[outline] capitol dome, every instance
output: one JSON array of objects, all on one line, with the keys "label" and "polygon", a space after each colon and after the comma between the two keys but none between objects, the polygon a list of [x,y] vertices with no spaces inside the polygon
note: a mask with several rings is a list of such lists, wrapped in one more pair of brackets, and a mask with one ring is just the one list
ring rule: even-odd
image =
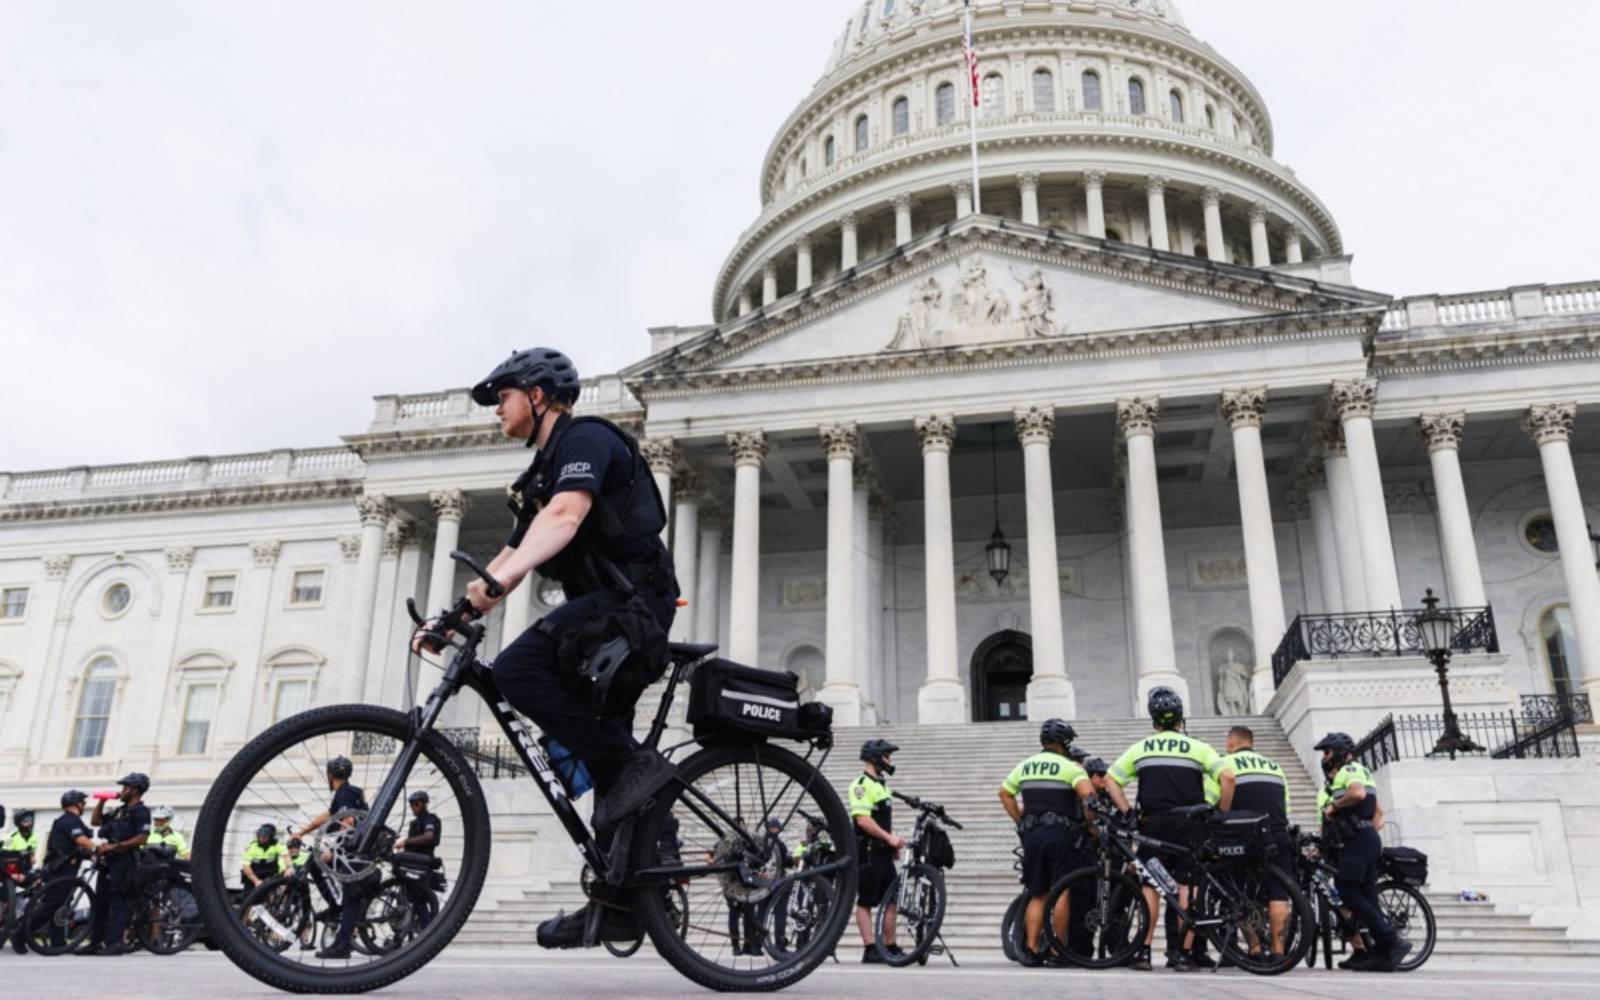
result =
[{"label": "capitol dome", "polygon": [[974,42],[978,55],[980,188],[974,200],[970,179],[970,98],[962,51],[962,0],[857,0],[826,61],[823,75],[780,127],[763,160],[759,186],[762,210],[724,262],[714,287],[713,318],[724,323],[974,212],[1062,232],[1100,238],[1228,263],[1266,267],[1343,254],[1338,228],[1326,207],[1287,167],[1273,159],[1273,127],[1264,99],[1240,70],[1193,35],[1172,0],[975,0]]}]

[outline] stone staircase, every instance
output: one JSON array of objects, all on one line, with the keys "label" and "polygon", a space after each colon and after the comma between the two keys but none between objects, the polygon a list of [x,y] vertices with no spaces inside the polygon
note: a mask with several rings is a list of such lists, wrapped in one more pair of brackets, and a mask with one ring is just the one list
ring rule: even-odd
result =
[{"label": "stone staircase", "polygon": [[[942,934],[957,957],[999,957],[999,926],[1004,910],[1019,890],[1012,864],[1016,836],[997,799],[998,785],[1016,762],[1037,749],[1037,722],[942,726],[895,726],[837,730],[836,747],[823,771],[841,792],[860,771],[856,750],[867,737],[884,737],[900,746],[892,785],[899,791],[939,801],[966,829],[951,832],[959,862],[946,877],[950,898]],[[1502,961],[1509,958],[1600,957],[1600,944],[1569,941],[1561,929],[1534,927],[1526,915],[1496,913],[1493,905],[1464,903],[1451,894],[1430,895],[1440,925],[1437,956]],[[584,903],[575,869],[552,880],[548,888],[498,893],[499,905],[490,905],[489,893],[456,940],[478,947],[531,944],[537,922],[563,909],[571,911]],[[1241,722],[1256,731],[1256,749],[1284,765],[1290,776],[1293,822],[1312,823],[1317,786],[1299,764],[1278,722],[1268,716],[1239,719],[1199,719],[1191,721],[1188,732],[1222,750],[1228,727]],[[1079,745],[1110,762],[1150,731],[1146,719],[1075,721]],[[854,960],[855,930],[850,926],[843,941],[841,957]],[[897,828],[909,832],[912,812],[901,803],[896,814]]]}]

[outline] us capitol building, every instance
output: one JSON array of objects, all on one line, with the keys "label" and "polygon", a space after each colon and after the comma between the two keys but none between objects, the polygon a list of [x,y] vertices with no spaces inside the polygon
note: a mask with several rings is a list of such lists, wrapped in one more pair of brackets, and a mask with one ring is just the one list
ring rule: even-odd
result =
[{"label": "us capitol building", "polygon": [[[1402,657],[1303,661],[1278,687],[1271,662],[1298,614],[1415,612],[1430,587],[1449,609],[1492,609],[1496,648],[1458,657],[1451,676],[1465,708],[1600,687],[1600,582],[1590,530],[1600,483],[1600,282],[1397,298],[1361,286],[1331,209],[1277,158],[1267,103],[1241,71],[1194,35],[1169,0],[983,0],[975,5],[981,188],[971,188],[968,95],[958,0],[857,2],[815,85],[780,125],[761,165],[759,212],[711,279],[710,324],[651,328],[648,356],[623,371],[587,380],[579,408],[635,427],[672,511],[669,538],[687,599],[675,637],[719,642],[732,659],[796,672],[844,725],[1136,716],[1150,686],[1175,686],[1197,715],[1277,714],[1290,733],[1336,727],[1358,734],[1396,707],[1437,710],[1438,688],[1425,661]],[[466,582],[445,554],[455,547],[492,555],[507,532],[506,487],[530,458],[461,387],[378,399],[371,424],[323,448],[0,473],[0,801],[53,802],[58,790],[144,769],[166,787],[201,786],[250,734],[308,705],[358,700],[396,705],[437,670],[406,678],[407,596],[438,608]],[[492,619],[490,651],[561,599],[550,584],[522,587]],[[476,724],[464,700],[450,724]]]}]

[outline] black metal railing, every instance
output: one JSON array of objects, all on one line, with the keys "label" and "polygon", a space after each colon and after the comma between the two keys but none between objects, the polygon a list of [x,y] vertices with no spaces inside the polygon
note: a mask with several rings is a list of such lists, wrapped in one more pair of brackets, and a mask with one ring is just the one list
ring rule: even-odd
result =
[{"label": "black metal railing", "polygon": [[[1568,717],[1529,721],[1512,712],[1459,713],[1457,717],[1460,731],[1487,750],[1468,753],[1458,752],[1459,757],[1485,759],[1577,758],[1579,751],[1574,718]],[[1443,715],[1387,716],[1357,744],[1355,756],[1373,772],[1394,760],[1434,757],[1434,747],[1446,730]]]},{"label": "black metal railing", "polygon": [[[1398,609],[1385,612],[1367,612],[1296,616],[1272,658],[1274,684],[1281,685],[1297,662],[1320,657],[1339,657],[1426,656],[1427,650],[1416,620],[1422,609]],[[1491,607],[1439,609],[1455,621],[1450,649],[1454,652],[1499,652],[1498,639]]]},{"label": "black metal railing", "polygon": [[1576,723],[1590,723],[1594,721],[1589,695],[1585,692],[1542,695],[1521,695],[1521,713],[1524,721],[1533,724],[1564,719],[1569,719]]},{"label": "black metal railing", "polygon": [[[515,750],[505,738],[484,740],[479,729],[471,727],[436,730],[449,742],[461,751],[479,778],[521,777],[527,772]],[[399,751],[399,740],[377,733],[357,732],[352,743],[352,755],[357,756],[390,756]]]}]

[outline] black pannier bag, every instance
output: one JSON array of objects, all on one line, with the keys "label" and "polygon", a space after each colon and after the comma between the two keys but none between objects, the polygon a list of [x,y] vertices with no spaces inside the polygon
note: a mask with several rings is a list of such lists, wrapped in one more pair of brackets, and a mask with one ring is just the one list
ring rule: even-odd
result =
[{"label": "black pannier bag", "polygon": [[956,860],[953,844],[949,835],[942,827],[930,824],[925,830],[925,847],[924,854],[926,862],[940,869],[952,869]]},{"label": "black pannier bag", "polygon": [[1271,851],[1272,843],[1268,829],[1269,817],[1264,814],[1246,810],[1236,810],[1226,813],[1214,813],[1207,817],[1207,837],[1219,857],[1226,859],[1264,860]]},{"label": "black pannier bag", "polygon": [[1420,886],[1426,883],[1428,878],[1428,859],[1426,854],[1416,848],[1402,847],[1384,847],[1381,852],[1380,869],[1383,874],[1390,879],[1414,886]]},{"label": "black pannier bag", "polygon": [[690,681],[690,696],[687,719],[697,737],[727,732],[800,740],[810,735],[802,727],[797,675],[753,668],[718,658],[696,668]]}]

